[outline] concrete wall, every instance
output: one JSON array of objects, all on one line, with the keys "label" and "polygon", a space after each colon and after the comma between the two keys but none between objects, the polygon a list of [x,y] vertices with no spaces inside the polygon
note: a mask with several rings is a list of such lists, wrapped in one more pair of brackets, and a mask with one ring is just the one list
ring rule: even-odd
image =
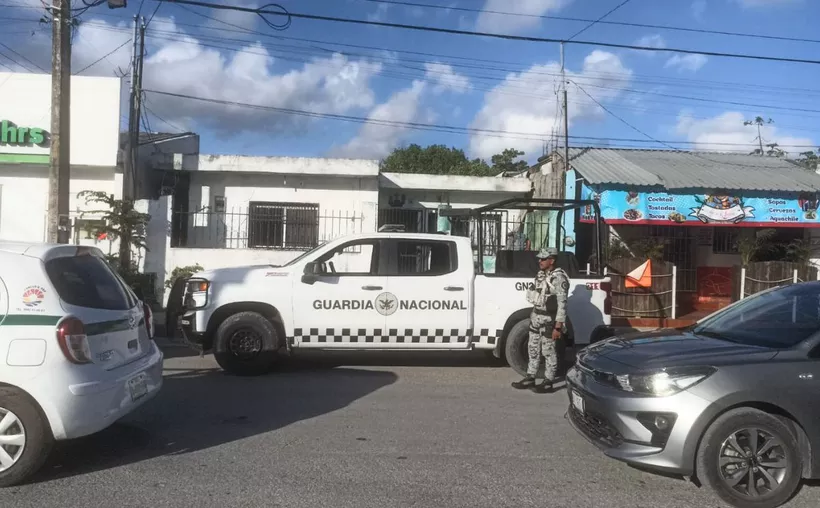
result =
[{"label": "concrete wall", "polygon": [[[117,156],[119,143],[120,101],[121,82],[119,78],[102,77],[71,76],[70,133],[71,164],[77,166],[92,166],[113,167],[117,166]],[[50,132],[51,104],[51,74],[15,73],[0,72],[0,82],[2,89],[0,96],[0,121],[14,122],[18,127],[37,128]],[[45,143],[41,145],[20,146],[13,144],[0,145],[0,154],[19,154],[49,156],[49,145]]]},{"label": "concrete wall", "polygon": [[203,172],[225,172],[248,173],[282,174],[322,175],[365,177],[376,177],[379,173],[378,160],[283,157],[247,156],[235,155],[210,155],[204,154],[200,156],[197,170]]},{"label": "concrete wall", "polygon": [[[46,240],[46,223],[48,204],[48,166],[36,164],[0,164],[0,239],[41,242]],[[69,209],[73,218],[79,218],[82,211],[105,209],[104,206],[92,204],[86,206],[85,200],[77,197],[78,193],[85,190],[106,192],[120,198],[122,187],[122,175],[115,172],[114,168],[72,167],[71,172]],[[82,239],[85,235],[81,235],[81,244],[96,245],[108,253],[109,242]],[[95,218],[90,215],[85,218]]]},{"label": "concrete wall", "polygon": [[[242,249],[248,247],[248,221],[249,203],[256,202],[289,203],[319,205],[319,241],[326,241],[349,234],[375,230],[378,193],[376,178],[331,177],[312,175],[193,173],[191,175],[189,199],[189,208],[191,212],[188,216],[188,240],[185,247]],[[220,196],[225,198],[225,214],[213,213],[215,201]]]}]

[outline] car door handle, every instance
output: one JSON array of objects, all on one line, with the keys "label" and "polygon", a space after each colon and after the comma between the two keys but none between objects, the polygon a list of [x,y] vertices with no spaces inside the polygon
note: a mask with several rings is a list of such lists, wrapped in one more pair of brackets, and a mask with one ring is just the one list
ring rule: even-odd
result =
[{"label": "car door handle", "polygon": [[383,288],[382,286],[366,285],[361,287],[363,288],[361,289],[369,291],[382,290]]},{"label": "car door handle", "polygon": [[443,289],[446,291],[462,291],[465,289],[462,287],[452,286],[448,286]]}]

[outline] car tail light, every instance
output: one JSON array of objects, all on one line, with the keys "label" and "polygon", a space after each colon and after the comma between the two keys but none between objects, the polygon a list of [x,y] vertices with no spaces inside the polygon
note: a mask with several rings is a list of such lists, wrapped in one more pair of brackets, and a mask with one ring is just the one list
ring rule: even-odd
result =
[{"label": "car tail light", "polygon": [[605,315],[611,315],[612,305],[611,292],[612,288],[612,284],[609,282],[603,282],[599,285],[601,289],[606,292],[606,294],[603,306],[603,311]]},{"label": "car tail light", "polygon": [[70,317],[63,320],[57,327],[57,339],[64,356],[71,362],[77,364],[91,363],[91,354],[83,322],[76,318]]},{"label": "car tail light", "polygon": [[154,339],[154,330],[153,315],[152,311],[150,307],[147,303],[143,303],[144,317],[145,325],[148,335],[149,339]]}]

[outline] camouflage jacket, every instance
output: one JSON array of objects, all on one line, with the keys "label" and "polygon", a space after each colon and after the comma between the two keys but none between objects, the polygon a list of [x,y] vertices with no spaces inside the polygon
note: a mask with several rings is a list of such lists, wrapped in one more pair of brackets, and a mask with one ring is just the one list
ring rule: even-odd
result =
[{"label": "camouflage jacket", "polygon": [[539,271],[534,281],[533,287],[527,293],[527,301],[533,305],[533,313],[536,314],[551,316],[557,322],[565,323],[567,314],[567,303],[569,287],[569,279],[565,271],[560,268],[555,268],[547,274],[543,271]]}]

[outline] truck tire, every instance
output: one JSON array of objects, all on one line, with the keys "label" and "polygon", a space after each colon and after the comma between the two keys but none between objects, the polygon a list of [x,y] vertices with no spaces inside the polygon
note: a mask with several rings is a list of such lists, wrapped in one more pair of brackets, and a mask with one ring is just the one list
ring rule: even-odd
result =
[{"label": "truck tire", "polygon": [[[528,350],[529,336],[529,329],[530,319],[524,319],[513,326],[507,336],[505,343],[505,357],[509,366],[517,373],[522,376],[526,375],[529,358]],[[567,347],[567,338],[562,338],[556,345],[556,351],[558,358],[558,368],[556,372],[556,377],[561,377],[566,373]],[[543,358],[536,374],[536,378],[543,378],[545,369]]]},{"label": "truck tire", "polygon": [[214,339],[214,355],[217,362],[223,370],[231,374],[242,376],[255,376],[264,374],[270,371],[278,359],[278,351],[280,347],[280,341],[273,324],[266,318],[257,312],[240,312],[230,316],[221,323],[216,331]]},{"label": "truck tire", "polygon": [[2,451],[14,461],[10,467],[0,466],[0,487],[8,487],[17,485],[28,478],[40,469],[48,457],[53,445],[53,436],[48,422],[36,404],[27,394],[13,387],[0,387],[0,422],[5,422],[3,426],[7,428],[0,433],[7,441],[13,436],[22,438],[22,446],[6,443]]},{"label": "truck tire", "polygon": [[[529,328],[530,320],[525,319],[515,324],[510,330],[507,336],[505,344],[505,357],[509,366],[517,373],[522,376],[526,375],[528,364],[528,357]],[[543,377],[544,368],[542,364],[535,377]]]}]

